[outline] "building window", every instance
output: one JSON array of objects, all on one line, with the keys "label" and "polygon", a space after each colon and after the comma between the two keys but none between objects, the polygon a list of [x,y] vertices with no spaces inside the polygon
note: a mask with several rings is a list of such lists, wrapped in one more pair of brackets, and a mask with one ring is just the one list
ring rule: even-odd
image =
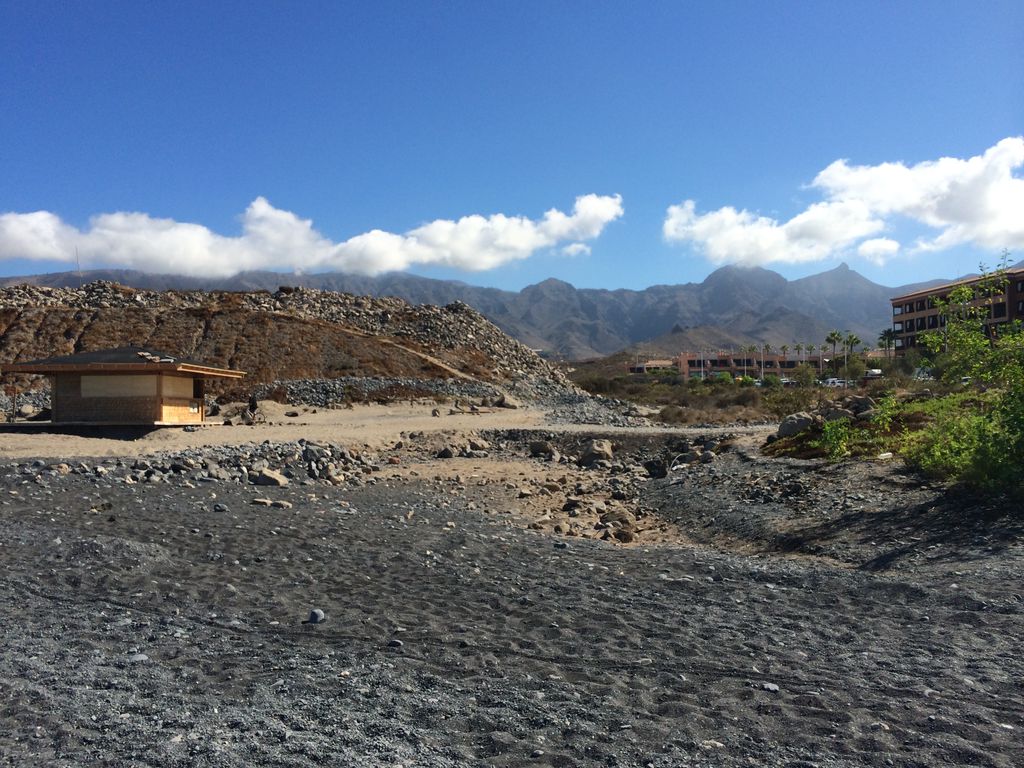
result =
[{"label": "building window", "polygon": [[1020,314],[1024,314],[1024,300],[1020,301],[1018,301],[1017,306],[1017,313]]},{"label": "building window", "polygon": [[906,303],[904,306],[904,311],[905,313],[909,313],[913,311],[913,303]]},{"label": "building window", "polygon": [[947,319],[945,314],[939,316],[939,324],[940,328],[944,328],[946,325],[946,321]]},{"label": "building window", "polygon": [[1024,293],[1024,280],[1019,280],[1016,284],[1016,291],[1019,293]]},{"label": "building window", "polygon": [[938,327],[938,315],[933,314],[928,316],[927,321],[927,327],[930,329],[934,329]]},{"label": "building window", "polygon": [[917,300],[916,305],[916,311],[923,311],[926,307],[926,305],[925,300],[921,299],[923,300]]},{"label": "building window", "polygon": [[894,341],[894,347],[898,349],[903,347],[905,341],[901,338],[896,338]]},{"label": "building window", "polygon": [[896,333],[902,332],[903,328],[903,323],[900,321],[896,321],[898,322],[894,322],[893,327],[894,332],[898,332]]},{"label": "building window", "polygon": [[916,319],[915,330],[923,330],[925,327],[925,317],[920,317]]},{"label": "building window", "polygon": [[1000,302],[993,305],[992,309],[992,313],[994,318],[1002,318],[1006,317],[1007,311],[1007,307],[1005,302]]},{"label": "building window", "polygon": [[896,316],[901,315],[903,310],[902,306],[896,305],[894,305],[892,309],[893,309],[893,315]]}]

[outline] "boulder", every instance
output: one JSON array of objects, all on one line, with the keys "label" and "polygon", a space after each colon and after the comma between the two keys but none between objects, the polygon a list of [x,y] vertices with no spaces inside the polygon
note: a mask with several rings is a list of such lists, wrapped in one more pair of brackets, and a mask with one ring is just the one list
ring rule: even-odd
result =
[{"label": "boulder", "polygon": [[667,476],[668,472],[668,467],[664,459],[654,459],[644,462],[643,466],[650,478],[663,478]]},{"label": "boulder", "polygon": [[866,396],[852,396],[848,398],[848,408],[856,414],[875,408],[876,404],[873,398]]},{"label": "boulder", "polygon": [[557,452],[555,448],[549,441],[532,441],[529,446],[529,450],[531,457],[541,457],[545,456],[549,457]]},{"label": "boulder", "polygon": [[814,424],[814,418],[810,413],[804,412],[798,412],[786,416],[782,421],[777,432],[777,437],[783,438],[795,435],[808,429]]},{"label": "boulder", "polygon": [[845,419],[853,419],[855,415],[854,412],[846,408],[832,408],[823,414],[824,421],[829,422]]},{"label": "boulder", "polygon": [[589,466],[599,461],[612,461],[613,457],[613,451],[611,441],[603,439],[595,439],[589,441],[584,447],[579,461],[582,466]]},{"label": "boulder", "polygon": [[262,468],[255,476],[255,482],[257,485],[282,487],[288,485],[288,479],[282,474],[274,470],[267,468]]}]

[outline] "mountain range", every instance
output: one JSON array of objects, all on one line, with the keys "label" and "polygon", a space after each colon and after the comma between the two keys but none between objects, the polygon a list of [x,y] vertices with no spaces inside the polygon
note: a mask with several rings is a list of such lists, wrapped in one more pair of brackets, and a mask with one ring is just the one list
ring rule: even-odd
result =
[{"label": "mountain range", "polygon": [[821,343],[832,328],[855,333],[867,344],[874,344],[880,332],[891,325],[890,297],[943,281],[938,280],[896,287],[879,286],[843,264],[831,270],[791,281],[765,268],[728,266],[717,269],[701,283],[651,286],[643,290],[580,289],[560,280],[549,279],[515,292],[399,273],[370,277],[336,273],[301,275],[272,272],[245,272],[229,278],[211,279],[149,274],[130,270],[96,270],[1,278],[0,285],[24,283],[56,287],[77,287],[86,282],[105,280],[136,288],[155,290],[276,290],[281,284],[373,296],[395,296],[416,304],[444,305],[458,300],[469,304],[514,338],[554,359],[577,360],[603,356],[626,349],[642,349],[647,353],[670,354],[686,350],[729,348],[747,344]]}]

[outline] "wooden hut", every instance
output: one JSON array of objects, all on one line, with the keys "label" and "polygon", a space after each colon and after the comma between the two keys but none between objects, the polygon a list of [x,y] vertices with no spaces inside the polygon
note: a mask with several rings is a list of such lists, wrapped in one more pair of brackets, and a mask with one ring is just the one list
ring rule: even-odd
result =
[{"label": "wooden hut", "polygon": [[214,367],[138,347],[115,348],[18,363],[0,364],[0,374],[41,374],[50,376],[52,422],[61,424],[164,425],[202,424],[205,418],[204,396],[207,379],[238,379],[246,375],[241,371]]}]

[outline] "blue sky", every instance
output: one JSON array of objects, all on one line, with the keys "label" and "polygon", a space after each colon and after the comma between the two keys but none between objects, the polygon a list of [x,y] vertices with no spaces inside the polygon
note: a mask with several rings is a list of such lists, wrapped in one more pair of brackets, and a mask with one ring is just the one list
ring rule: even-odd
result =
[{"label": "blue sky", "polygon": [[73,269],[75,249],[84,266],[129,266],[156,272],[227,274],[242,268],[373,273],[393,269],[513,289],[553,276],[583,287],[632,288],[700,280],[723,263],[759,264],[793,278],[831,268],[842,262],[887,286],[969,272],[1009,248],[1013,262],[1024,258],[1024,8],[1022,2],[408,3],[21,3],[0,4],[0,275]]}]

